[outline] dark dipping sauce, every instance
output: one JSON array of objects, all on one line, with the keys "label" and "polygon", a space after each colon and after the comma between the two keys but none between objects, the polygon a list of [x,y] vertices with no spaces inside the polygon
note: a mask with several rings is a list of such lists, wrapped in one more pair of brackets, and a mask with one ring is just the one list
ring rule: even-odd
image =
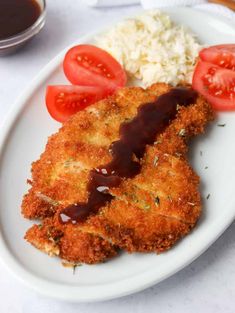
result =
[{"label": "dark dipping sauce", "polygon": [[12,36],[17,34],[25,30],[35,23],[41,13],[41,9],[37,1],[33,0],[0,0],[0,40],[5,39]]},{"label": "dark dipping sauce", "polygon": [[178,105],[187,106],[196,102],[197,97],[197,93],[191,89],[183,88],[175,88],[162,95],[154,102],[141,105],[138,109],[137,115],[129,122],[123,122],[119,127],[120,140],[113,142],[110,147],[110,151],[112,155],[112,159],[110,163],[102,165],[97,168],[90,171],[90,178],[87,185],[88,199],[87,203],[75,203],[63,209],[59,215],[60,223],[66,223],[70,222],[73,224],[84,221],[91,214],[97,213],[99,209],[112,200],[113,196],[109,192],[109,188],[119,186],[123,178],[131,178],[140,173],[141,169],[140,159],[144,156],[146,145],[153,144],[158,134],[162,133],[172,120],[176,117]]}]

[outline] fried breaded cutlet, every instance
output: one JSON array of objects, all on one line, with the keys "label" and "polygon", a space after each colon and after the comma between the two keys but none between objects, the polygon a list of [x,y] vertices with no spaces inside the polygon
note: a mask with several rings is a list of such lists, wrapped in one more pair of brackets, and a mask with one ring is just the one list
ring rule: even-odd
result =
[{"label": "fried breaded cutlet", "polygon": [[119,139],[119,127],[122,122],[134,118],[137,113],[137,109],[141,104],[153,102],[161,95],[167,92],[172,88],[168,85],[158,83],[145,90],[139,87],[123,88],[114,95],[91,106],[75,115],[62,126],[60,130],[49,138],[45,151],[37,161],[32,164],[32,172],[31,189],[24,197],[22,205],[22,212],[25,218],[41,220],[41,224],[32,226],[25,235],[26,240],[39,249],[51,255],[56,255],[70,262],[98,263],[114,256],[120,248],[130,252],[162,252],[168,249],[178,240],[190,232],[196,223],[201,213],[201,203],[199,191],[199,178],[191,168],[187,159],[188,143],[189,138],[203,132],[206,125],[213,117],[212,109],[203,97],[199,96],[194,104],[186,107],[180,105],[176,116],[160,135],[158,134],[154,144],[147,146],[144,156],[141,162],[141,173],[130,179],[123,179],[119,186],[108,191],[114,198],[95,214],[91,215],[84,221],[73,225],[72,223],[62,224],[59,220],[59,215],[64,208],[71,204],[86,201],[88,196],[87,187],[90,170],[111,161],[112,157],[109,151],[110,144]]}]

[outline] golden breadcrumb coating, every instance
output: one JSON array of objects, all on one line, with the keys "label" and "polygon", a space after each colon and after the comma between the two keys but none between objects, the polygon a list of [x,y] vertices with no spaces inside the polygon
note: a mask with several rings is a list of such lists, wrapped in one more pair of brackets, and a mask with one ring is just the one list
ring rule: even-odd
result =
[{"label": "golden breadcrumb coating", "polygon": [[86,188],[90,170],[102,164],[106,164],[112,159],[108,149],[112,142],[119,139],[119,127],[122,122],[136,116],[138,107],[142,104],[155,101],[158,96],[165,93],[171,89],[169,85],[158,83],[145,90],[139,87],[129,87],[121,89],[114,95],[91,106],[75,115],[64,124],[58,132],[49,138],[45,151],[37,161],[32,164],[32,173],[31,188],[24,198],[22,204],[22,213],[27,218],[41,220],[41,224],[32,226],[27,232],[25,238],[37,248],[51,255],[56,255],[67,261],[77,263],[96,263],[101,262],[116,255],[118,249],[123,249],[129,252],[162,252],[168,249],[179,239],[186,235],[195,225],[200,215],[201,209],[201,203],[199,191],[199,178],[194,172],[187,161],[188,142],[189,138],[203,132],[206,125],[213,117],[212,108],[200,95],[195,103],[187,107],[180,107],[176,117],[164,131],[156,137],[155,144],[146,148],[146,153],[141,161],[142,165],[141,173],[131,179],[124,179],[119,187],[110,189],[110,193],[114,196],[113,200],[104,207],[95,215],[88,217],[86,221],[75,225],[69,224],[61,224],[58,218],[62,209],[73,203],[86,201],[88,196]]}]

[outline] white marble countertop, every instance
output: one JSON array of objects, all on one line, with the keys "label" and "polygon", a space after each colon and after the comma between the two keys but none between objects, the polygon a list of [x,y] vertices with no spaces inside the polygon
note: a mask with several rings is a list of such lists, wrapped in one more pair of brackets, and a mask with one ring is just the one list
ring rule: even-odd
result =
[{"label": "white marble countertop", "polygon": [[[94,304],[70,304],[59,302],[42,297],[25,288],[0,265],[0,290],[1,300],[0,313],[74,313],[109,312],[116,313],[120,312],[139,313],[143,312],[176,313],[188,312],[195,313],[201,312],[212,313],[234,313],[235,283],[235,223],[233,223],[220,239],[206,252],[189,266],[172,277],[161,283],[140,293],[120,299]],[[131,14],[141,7],[128,7],[102,10],[88,8],[80,1],[66,0],[48,0],[48,12],[46,26],[37,38],[16,54],[0,59],[0,123],[10,109],[16,98],[43,66],[62,49],[79,37],[86,33],[106,24],[119,19],[123,16]]]}]

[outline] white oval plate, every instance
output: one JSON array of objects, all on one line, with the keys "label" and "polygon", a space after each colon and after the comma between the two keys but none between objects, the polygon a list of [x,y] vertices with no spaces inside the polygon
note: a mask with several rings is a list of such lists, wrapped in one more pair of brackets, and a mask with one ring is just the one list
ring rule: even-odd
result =
[{"label": "white oval plate", "polygon": [[[51,84],[67,83],[63,75],[61,64],[65,51],[63,51],[44,68],[16,103],[13,110],[1,130],[0,139],[1,154],[0,159],[0,230],[0,254],[1,258],[9,269],[26,284],[35,290],[45,295],[59,299],[76,302],[105,300],[130,294],[142,290],[163,280],[181,269],[191,262],[210,246],[235,218],[235,199],[234,195],[235,177],[235,149],[234,145],[235,123],[235,113],[227,113],[219,114],[219,118],[210,128],[205,135],[195,140],[191,148],[191,161],[197,173],[201,176],[202,196],[204,200],[203,216],[194,231],[168,252],[160,255],[152,254],[135,254],[129,255],[124,253],[104,264],[88,266],[84,265],[78,268],[74,275],[72,269],[62,267],[58,258],[51,258],[37,250],[23,240],[24,233],[33,223],[23,218],[20,213],[20,208],[22,197],[27,190],[26,180],[30,175],[30,166],[32,161],[37,159],[44,149],[48,136],[57,130],[60,125],[51,119],[45,108],[44,99],[46,85]],[[166,10],[174,20],[190,27],[198,36],[202,43],[210,45],[214,44],[235,42],[235,27],[226,20],[217,18],[207,14],[187,8],[175,8]],[[94,35],[83,38],[79,43],[91,43]],[[218,127],[217,123],[226,123],[226,127]],[[211,198],[206,199],[209,193]]]}]

